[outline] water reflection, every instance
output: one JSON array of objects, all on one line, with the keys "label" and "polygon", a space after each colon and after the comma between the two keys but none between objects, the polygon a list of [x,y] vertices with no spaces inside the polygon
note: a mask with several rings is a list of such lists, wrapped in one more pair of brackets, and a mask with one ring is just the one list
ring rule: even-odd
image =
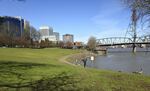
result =
[{"label": "water reflection", "polygon": [[118,71],[129,72],[140,71],[141,67],[143,69],[143,73],[147,75],[150,75],[150,52],[145,52],[141,51],[144,49],[138,49],[138,52],[135,54],[132,53],[130,49],[110,49],[109,51],[108,49],[108,54],[105,56],[100,56],[96,57],[96,60],[92,62],[93,61],[88,61],[87,63],[89,68],[90,67],[91,67],[99,69],[105,69]]}]

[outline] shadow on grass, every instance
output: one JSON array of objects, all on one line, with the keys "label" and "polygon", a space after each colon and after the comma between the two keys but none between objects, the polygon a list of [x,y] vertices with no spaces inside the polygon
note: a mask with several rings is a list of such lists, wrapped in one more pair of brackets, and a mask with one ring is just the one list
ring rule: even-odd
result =
[{"label": "shadow on grass", "polygon": [[15,76],[23,75],[25,71],[33,68],[46,67],[58,67],[59,65],[45,64],[32,63],[20,62],[14,62],[6,61],[8,62],[4,61],[0,61],[0,77],[4,76],[8,77],[6,76],[10,76],[17,75]]},{"label": "shadow on grass", "polygon": [[17,68],[22,69],[29,69],[35,67],[49,66],[53,67],[57,67],[57,65],[47,64],[31,63],[23,62],[19,62],[5,61],[0,61],[0,70],[13,69],[19,69]]},{"label": "shadow on grass", "polygon": [[53,76],[55,77],[50,78],[46,79],[48,78],[44,79],[42,79],[38,81],[33,85],[32,90],[35,91],[79,91],[79,87],[78,89],[77,84],[79,81],[79,79],[74,79],[76,78],[72,75],[68,75],[68,74],[64,72],[62,73],[61,73],[57,75]]},{"label": "shadow on grass", "polygon": [[51,68],[56,67],[61,67],[58,65],[46,64],[30,63],[24,62],[20,62],[4,61],[0,61],[0,86],[9,85],[13,83],[17,83],[20,84],[25,81],[29,81],[30,79],[30,75],[27,74],[30,72],[27,72],[31,69],[38,68],[46,67],[50,68],[53,67]]},{"label": "shadow on grass", "polygon": [[42,79],[36,81],[31,78],[30,79],[30,75],[28,75],[28,70],[32,69],[33,68],[37,68],[44,67],[48,66],[48,68],[58,67],[61,69],[59,65],[46,64],[30,63],[20,62],[0,61],[0,91],[61,91],[72,90],[77,91],[76,84],[78,81],[73,78],[73,75],[68,75],[67,73],[63,72],[59,74],[55,75],[51,77],[43,77],[41,76]]},{"label": "shadow on grass", "polygon": [[41,79],[36,81],[32,81],[25,83],[17,85],[19,84],[15,83],[17,84],[6,85],[0,86],[1,87],[0,90],[7,91],[13,91],[11,90],[16,91],[80,91],[80,89],[79,89],[77,84],[79,83],[79,79],[77,79],[72,75],[67,74],[66,72],[62,72],[62,73],[56,75],[50,78],[44,78],[44,77]]}]

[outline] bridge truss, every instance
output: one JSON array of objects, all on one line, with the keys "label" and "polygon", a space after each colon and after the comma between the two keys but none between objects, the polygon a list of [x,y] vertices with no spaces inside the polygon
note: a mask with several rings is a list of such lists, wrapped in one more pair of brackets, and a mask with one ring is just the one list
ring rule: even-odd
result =
[{"label": "bridge truss", "polygon": [[[114,37],[107,38],[97,39],[97,46],[108,46],[123,45],[132,45],[133,49],[132,48],[132,52],[136,52],[136,47],[137,45],[140,46],[143,44],[150,44],[150,35],[143,36],[139,37],[137,37],[137,30],[136,32],[137,24],[138,16],[136,12],[137,11],[136,8],[133,7],[132,11],[131,22],[129,25],[129,29],[128,27],[126,34],[125,33],[125,37]],[[130,37],[126,37],[128,35],[130,35]]]},{"label": "bridge truss", "polygon": [[150,44],[150,35],[146,35],[146,36],[137,37],[135,41],[136,42],[134,42],[133,38],[121,37],[113,37],[107,38],[97,39],[97,46],[107,46],[120,45],[126,45],[136,43],[134,44]]},{"label": "bridge truss", "polygon": [[111,38],[107,38],[97,39],[97,44],[100,44],[98,45],[103,44],[113,44],[126,43],[132,43],[132,40],[130,38],[122,37],[109,37]]}]

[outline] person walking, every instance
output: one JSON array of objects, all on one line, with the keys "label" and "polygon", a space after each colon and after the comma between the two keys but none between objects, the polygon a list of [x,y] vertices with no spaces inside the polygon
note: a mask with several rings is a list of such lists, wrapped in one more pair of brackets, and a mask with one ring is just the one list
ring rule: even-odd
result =
[{"label": "person walking", "polygon": [[82,59],[84,66],[85,69],[86,65],[87,59]]}]

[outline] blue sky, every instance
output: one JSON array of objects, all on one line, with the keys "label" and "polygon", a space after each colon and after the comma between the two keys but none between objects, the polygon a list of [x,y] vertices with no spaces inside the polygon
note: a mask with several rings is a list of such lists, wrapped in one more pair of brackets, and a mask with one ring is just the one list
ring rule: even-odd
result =
[{"label": "blue sky", "polygon": [[0,0],[0,15],[5,16],[23,16],[21,17],[29,21],[30,21],[31,25],[35,27],[36,29],[40,29],[38,28],[43,25],[47,25],[53,27],[54,31],[59,32],[61,36],[66,33],[73,34],[76,41],[82,41],[86,42],[90,36],[94,36],[97,38],[112,37],[117,36],[124,37],[129,23],[130,21],[130,12],[120,1],[122,0],[27,0],[24,2],[18,2],[14,0]]}]

